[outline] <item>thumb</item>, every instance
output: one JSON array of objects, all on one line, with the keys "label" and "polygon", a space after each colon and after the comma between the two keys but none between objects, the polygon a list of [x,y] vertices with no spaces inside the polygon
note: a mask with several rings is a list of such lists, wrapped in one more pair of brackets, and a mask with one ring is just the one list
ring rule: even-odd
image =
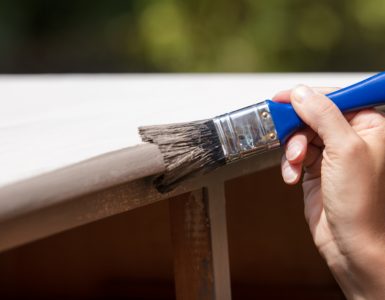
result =
[{"label": "thumb", "polygon": [[295,110],[301,119],[317,133],[323,141],[326,147],[330,146],[337,147],[346,142],[348,137],[353,138],[357,137],[356,134],[337,106],[326,96],[317,92],[309,87],[304,85],[300,85],[294,89],[291,94],[291,102]]}]

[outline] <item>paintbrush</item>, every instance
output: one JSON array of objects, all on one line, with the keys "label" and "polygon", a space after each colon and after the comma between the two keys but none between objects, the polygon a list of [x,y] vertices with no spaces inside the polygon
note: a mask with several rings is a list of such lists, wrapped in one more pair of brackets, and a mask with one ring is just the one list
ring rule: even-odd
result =
[{"label": "paintbrush", "polygon": [[[165,172],[156,178],[154,182],[158,190],[163,193],[171,190],[181,182],[195,175],[206,173],[224,165],[235,162],[246,157],[275,149],[285,144],[286,140],[295,132],[306,126],[295,112],[291,104],[274,102],[267,100],[262,102],[228,113],[209,119],[183,123],[149,126],[143,126],[139,128],[139,134],[144,142],[157,144],[163,156],[166,167]],[[385,104],[385,71],[353,85],[327,95],[343,113],[351,111]]]}]

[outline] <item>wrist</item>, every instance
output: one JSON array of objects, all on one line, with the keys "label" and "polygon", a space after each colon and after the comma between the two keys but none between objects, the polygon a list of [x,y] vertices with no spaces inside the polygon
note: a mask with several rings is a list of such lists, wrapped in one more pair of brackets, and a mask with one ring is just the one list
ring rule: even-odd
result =
[{"label": "wrist", "polygon": [[368,240],[364,241],[362,240],[360,247],[350,251],[346,250],[342,251],[337,247],[334,249],[328,249],[329,251],[323,254],[330,269],[348,299],[385,299],[385,248],[383,243],[378,241],[374,242]]}]

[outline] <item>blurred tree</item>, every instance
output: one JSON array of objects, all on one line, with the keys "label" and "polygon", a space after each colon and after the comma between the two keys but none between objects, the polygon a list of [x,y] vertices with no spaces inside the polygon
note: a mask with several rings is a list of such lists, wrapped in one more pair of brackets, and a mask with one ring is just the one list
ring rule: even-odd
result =
[{"label": "blurred tree", "polygon": [[323,0],[317,1],[295,0],[211,0],[113,0],[109,1],[63,0],[1,0],[0,6],[0,73],[68,72],[246,72],[295,71],[373,71],[385,68],[385,3],[381,0]]}]

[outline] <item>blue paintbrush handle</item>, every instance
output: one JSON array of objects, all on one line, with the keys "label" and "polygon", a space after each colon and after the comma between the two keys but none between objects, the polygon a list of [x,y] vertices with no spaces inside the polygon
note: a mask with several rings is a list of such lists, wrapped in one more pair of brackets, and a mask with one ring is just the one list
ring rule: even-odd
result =
[{"label": "blue paintbrush handle", "polygon": [[[342,112],[347,112],[380,105],[385,104],[385,71],[365,80],[327,95],[337,106]],[[295,112],[291,104],[282,103],[278,103],[267,100],[269,107],[280,142],[283,143],[295,132],[299,129],[304,127],[305,125]]]}]

